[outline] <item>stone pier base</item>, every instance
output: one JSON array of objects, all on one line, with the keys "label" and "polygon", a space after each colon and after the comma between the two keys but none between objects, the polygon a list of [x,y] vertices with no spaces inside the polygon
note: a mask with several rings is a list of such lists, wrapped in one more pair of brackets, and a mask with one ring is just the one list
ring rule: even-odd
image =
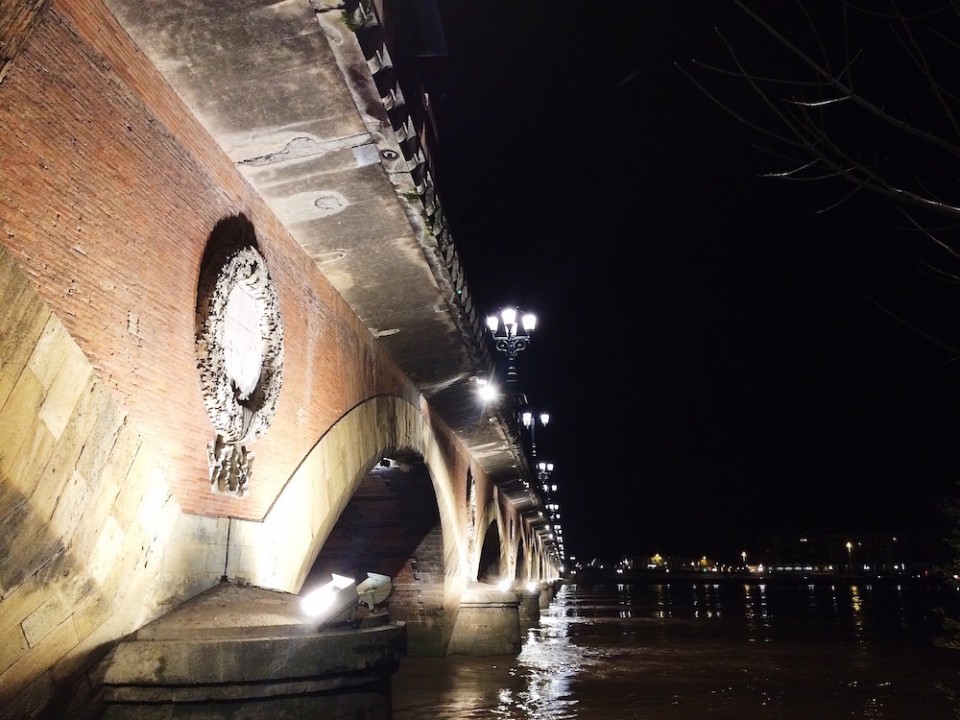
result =
[{"label": "stone pier base", "polygon": [[555,595],[555,588],[553,584],[548,582],[543,582],[540,584],[539,605],[541,610],[548,608]]},{"label": "stone pier base", "polygon": [[320,628],[300,616],[298,596],[224,584],[198,596],[172,613],[148,625],[118,645],[103,663],[102,678],[106,720],[221,720],[227,718],[291,720],[313,716],[336,720],[390,720],[390,679],[405,651],[405,625],[389,622],[385,616],[364,618],[357,627],[346,623]]},{"label": "stone pier base", "polygon": [[519,653],[521,638],[519,614],[520,598],[516,592],[500,590],[494,586],[474,582],[464,593],[448,649],[449,655],[493,656],[500,655],[515,655]]},{"label": "stone pier base", "polygon": [[540,601],[541,591],[538,585],[532,589],[525,589],[521,592],[519,608],[519,619],[522,632],[538,624],[540,619]]}]

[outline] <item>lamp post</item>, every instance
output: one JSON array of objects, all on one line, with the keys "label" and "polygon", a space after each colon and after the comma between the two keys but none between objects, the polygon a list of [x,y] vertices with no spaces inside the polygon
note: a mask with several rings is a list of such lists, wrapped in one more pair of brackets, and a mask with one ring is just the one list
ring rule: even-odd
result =
[{"label": "lamp post", "polygon": [[556,490],[556,486],[549,483],[550,478],[554,469],[554,464],[546,462],[539,462],[536,467],[538,480],[546,497],[549,499],[549,497],[551,490]]},{"label": "lamp post", "polygon": [[846,543],[846,548],[848,552],[848,569],[851,573],[853,568],[852,565],[852,546],[853,548],[852,542],[848,541]]},{"label": "lamp post", "polygon": [[516,382],[517,373],[516,368],[516,358],[518,353],[527,347],[537,323],[536,315],[532,313],[522,313],[516,308],[508,307],[500,310],[498,314],[487,315],[486,323],[496,343],[496,349],[506,355],[508,364],[506,382],[511,383]]},{"label": "lamp post", "polygon": [[548,413],[543,412],[536,416],[529,410],[524,410],[521,415],[522,424],[530,430],[531,446],[531,454],[532,458],[536,458],[537,453],[536,449],[535,432],[537,422],[544,426],[548,424],[550,417]]}]

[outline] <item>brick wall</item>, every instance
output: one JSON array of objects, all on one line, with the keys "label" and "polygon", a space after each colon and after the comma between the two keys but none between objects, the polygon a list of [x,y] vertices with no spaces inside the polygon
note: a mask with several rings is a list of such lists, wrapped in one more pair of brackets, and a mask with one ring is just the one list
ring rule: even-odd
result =
[{"label": "brick wall", "polygon": [[[131,50],[109,16],[94,0],[52,3],[0,86],[0,152],[6,168],[0,203],[4,243],[124,407],[165,460],[165,472],[180,504],[188,511],[260,518],[304,455],[336,418],[369,394],[391,392],[414,399],[414,391],[295,242],[283,230],[215,146],[177,102],[159,76]],[[272,428],[255,447],[256,467],[250,495],[242,501],[208,491],[206,445],[214,435],[198,390],[193,339],[198,267],[209,236],[219,219],[241,214],[252,221],[280,297],[286,354],[279,408]],[[109,37],[111,57],[102,56],[84,40],[94,35],[105,51]]]}]

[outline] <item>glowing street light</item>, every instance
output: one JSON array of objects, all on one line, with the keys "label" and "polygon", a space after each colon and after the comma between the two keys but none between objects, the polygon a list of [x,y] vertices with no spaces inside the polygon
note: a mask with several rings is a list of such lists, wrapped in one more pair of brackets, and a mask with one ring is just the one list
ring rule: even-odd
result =
[{"label": "glowing street light", "polygon": [[536,466],[538,480],[540,482],[544,492],[549,499],[550,490],[556,491],[556,485],[551,485],[549,481],[554,470],[554,464],[546,462],[539,462]]},{"label": "glowing street light", "polygon": [[534,413],[529,410],[524,410],[521,415],[522,424],[530,430],[531,446],[531,455],[534,459],[537,455],[535,437],[535,430],[538,422],[545,427],[548,424],[550,417],[548,413],[544,412],[535,417]]},{"label": "glowing street light", "polygon": [[477,381],[478,388],[477,392],[481,402],[485,405],[489,404],[497,400],[499,393],[498,389],[494,383],[482,378],[478,378]]},{"label": "glowing street light", "polygon": [[496,349],[507,356],[508,365],[506,381],[510,383],[516,382],[516,358],[518,353],[526,348],[530,342],[531,334],[535,329],[537,322],[536,314],[530,313],[522,313],[516,308],[508,307],[503,309],[497,314],[491,314],[486,319],[487,326],[496,342]]}]

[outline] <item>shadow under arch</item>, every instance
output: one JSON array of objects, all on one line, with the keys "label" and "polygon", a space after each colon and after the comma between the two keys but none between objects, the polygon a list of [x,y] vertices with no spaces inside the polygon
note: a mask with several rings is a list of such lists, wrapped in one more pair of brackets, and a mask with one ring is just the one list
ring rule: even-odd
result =
[{"label": "shadow under arch", "polygon": [[526,565],[527,564],[525,543],[522,540],[517,543],[517,557],[515,567],[515,580],[520,581],[525,581],[530,580]]},{"label": "shadow under arch", "polygon": [[505,561],[498,514],[493,507],[488,507],[485,517],[487,522],[479,552],[476,577],[480,583],[497,584],[504,579]]},{"label": "shadow under arch", "polygon": [[525,552],[525,559],[523,571],[527,580],[532,581],[542,580],[542,576],[539,565],[539,551],[536,534],[531,528],[527,528],[522,536],[523,540],[522,545]]}]

